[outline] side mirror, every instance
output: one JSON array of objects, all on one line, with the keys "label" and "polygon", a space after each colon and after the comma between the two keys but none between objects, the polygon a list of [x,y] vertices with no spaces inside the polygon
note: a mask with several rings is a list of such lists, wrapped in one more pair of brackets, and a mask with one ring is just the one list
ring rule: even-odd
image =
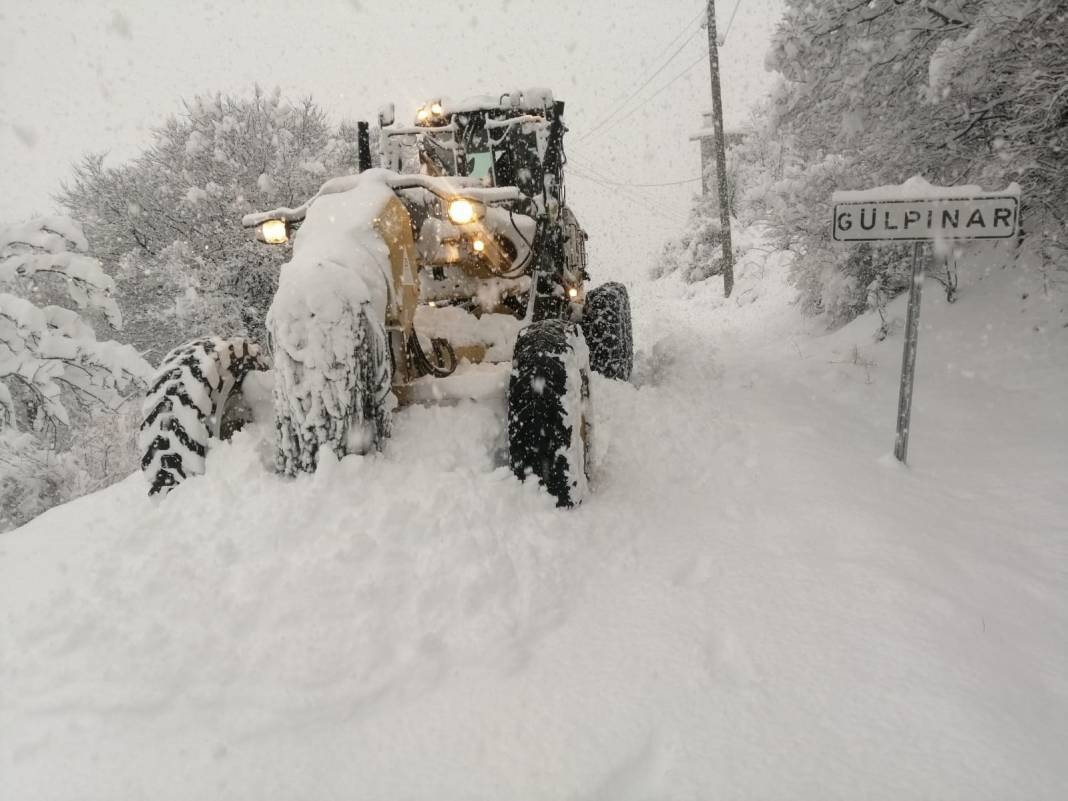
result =
[{"label": "side mirror", "polygon": [[388,104],[383,106],[379,109],[378,116],[379,127],[381,128],[391,126],[395,123],[395,107],[393,103]]},{"label": "side mirror", "polygon": [[372,164],[372,159],[370,147],[370,139],[369,124],[365,121],[358,121],[357,125],[358,133],[358,169],[360,173],[371,168]]}]

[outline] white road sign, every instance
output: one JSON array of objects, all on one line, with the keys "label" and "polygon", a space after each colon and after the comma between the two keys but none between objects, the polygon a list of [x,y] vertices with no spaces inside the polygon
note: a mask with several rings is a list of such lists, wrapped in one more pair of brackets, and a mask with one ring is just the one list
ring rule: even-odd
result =
[{"label": "white road sign", "polygon": [[870,241],[923,241],[935,239],[995,239],[1010,238],[1016,235],[1019,215],[1019,198],[1014,195],[983,195],[969,198],[903,200],[899,199],[839,202],[834,205],[833,240],[843,242]]},{"label": "white road sign", "polygon": [[832,235],[837,242],[889,241],[913,241],[912,272],[906,326],[894,452],[897,459],[903,463],[907,462],[912,401],[919,328],[919,316],[925,266],[925,242],[936,240],[1007,239],[1017,235],[1019,212],[1019,185],[1012,184],[1000,193],[985,193],[978,186],[934,187],[918,175],[897,186],[885,186],[867,190],[836,191],[832,197],[834,208]]}]

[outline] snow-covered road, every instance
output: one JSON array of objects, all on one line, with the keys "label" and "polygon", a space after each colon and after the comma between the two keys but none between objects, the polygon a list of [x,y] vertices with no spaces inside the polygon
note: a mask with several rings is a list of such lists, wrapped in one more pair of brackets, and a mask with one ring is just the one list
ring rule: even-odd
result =
[{"label": "snow-covered road", "polygon": [[597,468],[594,494],[576,511],[555,510],[547,496],[514,480],[504,464],[502,401],[411,408],[398,415],[395,435],[381,456],[348,458],[309,478],[285,482],[262,468],[264,432],[248,432],[209,455],[208,478],[184,484],[160,505],[147,501],[140,477],[58,509],[0,539],[0,799],[366,798],[370,799],[1063,798],[1068,786],[1063,744],[1068,738],[1068,456],[1065,446],[1068,332],[1062,296],[1044,296],[1021,275],[992,274],[971,283],[953,307],[930,291],[925,303],[910,469],[886,457],[892,444],[901,337],[873,345],[870,317],[825,336],[798,317],[775,259],[742,268],[735,299],[723,303],[718,287],[632,282],[639,360],[634,387],[595,378]]}]

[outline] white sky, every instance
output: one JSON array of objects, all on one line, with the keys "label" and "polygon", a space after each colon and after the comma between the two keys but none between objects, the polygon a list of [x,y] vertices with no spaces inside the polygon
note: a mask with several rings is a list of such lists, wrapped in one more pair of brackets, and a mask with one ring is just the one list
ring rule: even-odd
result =
[{"label": "white sky", "polygon": [[[136,154],[148,141],[150,130],[196,93],[247,93],[255,82],[291,97],[311,95],[336,118],[372,119],[382,103],[395,100],[400,117],[431,96],[494,94],[516,87],[549,86],[567,105],[570,203],[589,231],[594,279],[646,269],[665,236],[678,230],[699,183],[659,188],[607,187],[578,173],[630,184],[693,178],[700,172],[697,144],[688,140],[710,102],[704,30],[667,46],[703,12],[703,0],[326,0],[299,3],[274,0],[206,0],[202,2],[43,0],[0,0],[0,193],[0,220],[16,220],[53,210],[50,198],[83,152],[106,150],[116,162]],[[739,0],[737,15],[721,54],[727,126],[743,122],[750,103],[767,93],[773,78],[761,66],[768,39],[780,12],[780,0]],[[578,141],[682,44],[682,50],[620,115],[620,127],[605,126],[585,141]],[[736,7],[735,0],[716,0],[721,31]],[[637,102],[686,72],[651,101]]]}]

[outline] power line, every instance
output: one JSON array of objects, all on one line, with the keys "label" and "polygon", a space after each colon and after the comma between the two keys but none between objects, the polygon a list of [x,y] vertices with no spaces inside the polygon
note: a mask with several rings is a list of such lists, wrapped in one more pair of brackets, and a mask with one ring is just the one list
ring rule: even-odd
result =
[{"label": "power line", "polygon": [[670,223],[684,227],[690,222],[684,217],[666,212],[647,202],[635,199],[615,192],[610,188],[589,176],[574,172],[575,177],[587,181],[609,193],[614,197],[640,210],[645,214],[649,214]]},{"label": "power line", "polygon": [[722,37],[724,43],[731,29],[732,25],[740,5],[741,0],[736,0],[735,4],[734,9],[728,23],[726,30],[723,32]]},{"label": "power line", "polygon": [[[681,185],[696,182],[702,180],[701,176],[671,181],[646,183],[639,183],[627,181],[621,182],[612,180],[605,178],[601,175],[602,181],[607,184],[620,187],[649,188],[665,187]],[[578,166],[595,174],[598,174],[590,163],[579,160]]]},{"label": "power line", "polygon": [[[672,47],[689,31],[690,33],[680,47],[684,46],[704,26],[699,24],[694,29],[690,30],[693,25],[702,21],[705,12],[701,10],[692,18],[683,27],[661,50],[661,54],[665,52]],[[621,105],[625,105],[650,80],[655,77],[655,74],[646,78],[644,84],[631,92],[628,96],[614,103],[607,116],[611,117]],[[657,73],[663,70],[677,54],[680,50],[676,50],[658,69]]]},{"label": "power line", "polygon": [[[678,80],[686,75],[696,66],[704,60],[706,54],[702,54],[681,72],[668,81],[637,105],[631,108],[626,115],[615,121],[619,124],[631,118],[638,110],[646,105]],[[598,138],[597,136],[593,136],[596,131],[604,126],[605,123],[611,120],[611,116],[578,139],[575,143],[577,145],[589,137]],[[736,0],[734,8],[723,37],[725,39],[732,26],[738,10],[740,6],[741,0]],[[649,83],[647,80],[632,96]],[[695,30],[687,40],[688,42],[697,31]],[[668,65],[668,61],[663,66]],[[620,107],[617,111],[622,110]],[[658,72],[662,71],[662,67]]]},{"label": "power line", "polygon": [[582,170],[571,167],[570,172],[576,177],[587,181],[600,187],[614,197],[641,208],[645,212],[677,224],[684,225],[688,224],[688,219],[678,214],[664,210],[653,201],[633,195],[619,187],[614,187],[597,177]]},{"label": "power line", "polygon": [[588,160],[572,156],[568,156],[569,160],[575,160],[579,170],[587,173],[603,185],[617,187],[619,191],[623,191],[628,193],[634,197],[644,201],[653,196],[649,193],[641,191],[635,188],[639,185],[626,182],[619,182],[607,176],[605,172]]},{"label": "power line", "polygon": [[625,100],[618,104],[609,115],[579,138],[580,142],[594,134],[608,124],[625,109],[628,104],[657,77],[692,40],[701,29],[697,28],[691,34],[671,55],[660,67],[627,96]]},{"label": "power line", "polygon": [[614,187],[614,191],[628,194],[633,198],[641,202],[655,202],[653,193],[639,189],[637,184],[616,181],[606,175],[604,171],[586,159],[573,156],[568,156],[568,164],[574,161],[580,172],[586,172],[585,176],[594,180],[606,187]]},{"label": "power line", "polygon": [[585,171],[572,168],[571,172],[574,176],[596,184],[616,197],[648,209],[653,213],[668,219],[679,222],[685,222],[685,216],[659,208],[654,200],[634,194],[625,190],[621,187],[615,187],[594,175]]},{"label": "power line", "polygon": [[[681,72],[677,74],[636,106],[635,106],[624,116],[616,121],[617,125],[626,121],[638,111],[645,106],[678,80],[691,72],[695,67],[706,59],[706,54],[702,53],[697,59],[690,64]],[[576,146],[583,141],[580,138],[576,143]],[[593,138],[597,138],[604,135],[603,133]]]},{"label": "power line", "polygon": [[701,181],[701,176],[696,177],[665,182],[643,183],[637,183],[627,182],[623,183],[617,182],[607,182],[614,186],[625,186],[641,188],[650,188],[676,186]]},{"label": "power line", "polygon": [[[618,113],[671,63],[701,29],[700,24],[690,32],[690,33],[662,64],[635,89],[622,100],[617,102],[609,113],[578,139],[579,142],[601,128],[615,117]],[[701,11],[685,25],[682,30],[669,44],[662,48],[662,52],[673,46],[692,26],[702,18],[705,12]]]}]

